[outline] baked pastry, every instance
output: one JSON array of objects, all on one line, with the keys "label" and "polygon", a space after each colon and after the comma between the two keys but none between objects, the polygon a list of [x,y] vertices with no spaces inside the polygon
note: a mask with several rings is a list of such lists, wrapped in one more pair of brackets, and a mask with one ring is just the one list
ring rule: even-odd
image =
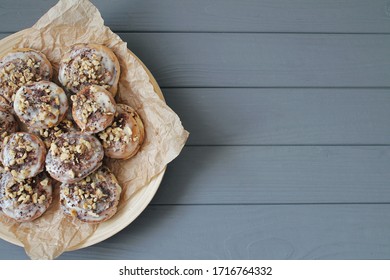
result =
[{"label": "baked pastry", "polygon": [[73,102],[72,107],[72,115],[74,120],[83,132],[90,134],[100,132],[110,125],[113,121],[116,110],[116,104],[114,99],[109,92],[102,87],[94,85],[90,85],[83,88],[75,95],[70,96]]},{"label": "baked pastry", "polygon": [[[18,124],[12,113],[9,112],[9,111],[2,107],[0,107],[0,143],[2,143],[5,137],[12,133],[16,132],[18,129]],[[1,151],[1,146],[0,149]]]},{"label": "baked pastry", "polygon": [[64,56],[60,63],[58,78],[61,84],[71,93],[76,93],[84,86],[93,84],[105,87],[114,97],[118,88],[118,82],[120,74],[120,67],[118,59],[110,49],[102,45],[96,44],[74,44]]},{"label": "baked pastry", "polygon": [[63,89],[52,82],[46,81],[40,81],[23,86],[16,92],[14,100],[14,111],[21,121],[31,128],[42,129],[53,127],[60,123],[65,116],[68,109],[68,102],[67,97]]},{"label": "baked pastry", "polygon": [[73,183],[81,180],[101,166],[104,155],[103,147],[102,146],[98,139],[91,135],[85,134],[78,132],[70,132],[61,135],[52,143],[46,157],[46,169],[53,178],[64,183]]},{"label": "baked pastry", "polygon": [[52,201],[52,181],[44,172],[35,177],[20,181],[15,180],[10,173],[4,173],[0,181],[0,208],[5,215],[19,222],[26,222],[34,220],[41,216],[48,208]]},{"label": "baked pastry", "polygon": [[50,80],[52,76],[52,66],[44,54],[38,51],[28,48],[22,48],[11,51],[4,56],[0,58],[0,95],[4,97],[10,104],[13,100],[13,97],[17,90],[22,86],[36,81],[45,80]]},{"label": "baked pastry", "polygon": [[63,119],[57,126],[45,129],[35,129],[29,130],[33,133],[39,136],[43,141],[47,149],[50,149],[51,143],[52,143],[60,136],[65,133],[69,132],[73,132],[77,131],[76,125],[72,121],[67,119]]},{"label": "baked pastry", "polygon": [[97,223],[105,221],[112,217],[116,212],[121,192],[121,188],[112,172],[106,167],[102,167],[82,180],[78,182],[70,184],[62,183],[60,189],[60,195],[61,207],[66,214],[73,216],[84,222],[93,223]]},{"label": "baked pastry", "polygon": [[9,171],[16,180],[22,180],[33,177],[43,171],[46,153],[46,149],[42,140],[34,134],[23,132],[17,132],[5,137],[1,154],[1,159],[6,171]]},{"label": "baked pastry", "polygon": [[107,157],[119,159],[128,159],[136,154],[144,141],[145,132],[142,120],[133,108],[124,104],[117,104],[115,117],[112,125],[98,134],[103,146],[105,154]]}]

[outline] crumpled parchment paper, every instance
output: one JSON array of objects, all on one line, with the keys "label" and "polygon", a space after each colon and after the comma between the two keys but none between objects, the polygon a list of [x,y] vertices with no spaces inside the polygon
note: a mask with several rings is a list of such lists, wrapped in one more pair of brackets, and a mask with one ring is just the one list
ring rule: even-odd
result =
[{"label": "crumpled parchment paper", "polygon": [[[63,54],[74,43],[95,43],[102,44],[112,49],[119,59],[121,68],[121,76],[119,82],[119,89],[116,99],[118,103],[125,103],[136,109],[144,122],[146,133],[146,137],[142,148],[134,158],[127,160],[105,160],[107,164],[117,177],[123,189],[119,208],[124,206],[137,191],[144,187],[157,175],[162,172],[168,163],[178,156],[188,137],[188,132],[184,130],[179,118],[159,97],[146,70],[140,62],[127,48],[127,44],[122,40],[106,26],[98,10],[87,0],[61,0],[52,8],[32,27],[22,31],[22,35],[13,47],[28,47],[42,51],[52,63],[56,77],[59,62]],[[64,215],[59,208],[58,189],[55,189],[55,197],[52,205],[44,215],[35,221],[26,223],[18,223],[0,213],[0,226],[5,227],[17,237],[23,244],[26,252],[31,259],[51,259],[55,258],[68,249],[82,243],[93,234],[99,225],[92,225],[80,222]]]}]

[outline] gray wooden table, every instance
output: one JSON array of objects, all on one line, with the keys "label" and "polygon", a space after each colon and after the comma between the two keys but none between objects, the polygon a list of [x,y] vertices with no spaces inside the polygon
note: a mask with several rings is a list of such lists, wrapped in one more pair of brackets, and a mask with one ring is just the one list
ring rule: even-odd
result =
[{"label": "gray wooden table", "polygon": [[[390,259],[390,5],[388,0],[133,0],[94,0],[107,25],[129,43],[128,47],[147,65],[158,81],[169,105],[178,113],[191,136],[181,155],[169,166],[160,188],[152,203],[136,221],[112,238],[91,247],[63,254],[59,259]],[[30,26],[57,1],[1,0],[0,5],[0,29],[2,37]],[[27,259],[23,249],[0,240],[0,259]]]}]

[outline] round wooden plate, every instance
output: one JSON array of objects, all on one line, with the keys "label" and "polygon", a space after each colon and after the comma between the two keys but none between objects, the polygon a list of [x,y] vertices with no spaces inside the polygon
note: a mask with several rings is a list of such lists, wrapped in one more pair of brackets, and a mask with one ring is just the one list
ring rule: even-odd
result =
[{"label": "round wooden plate", "polygon": [[[82,243],[68,249],[68,251],[84,248],[98,243],[114,235],[126,227],[139,216],[151,201],[158,189],[164,175],[166,166],[163,171],[154,177],[150,183],[142,188],[133,195],[125,206],[118,210],[118,212],[109,220],[100,224],[95,232],[87,239]],[[9,51],[19,42],[25,31],[21,31],[1,40],[0,47],[0,57]],[[143,67],[147,73],[157,95],[164,101],[165,101],[161,90],[152,74],[138,57],[132,53],[131,53]],[[0,226],[0,238],[6,241],[22,247],[24,245],[10,232]]]}]

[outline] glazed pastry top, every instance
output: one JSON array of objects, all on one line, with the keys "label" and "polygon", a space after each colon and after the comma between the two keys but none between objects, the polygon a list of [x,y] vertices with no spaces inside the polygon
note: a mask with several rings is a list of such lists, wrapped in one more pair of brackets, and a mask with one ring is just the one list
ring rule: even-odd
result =
[{"label": "glazed pastry top", "polygon": [[68,108],[68,102],[67,97],[62,88],[51,82],[46,81],[42,81],[23,86],[15,93],[14,107],[15,113],[18,115],[19,119],[28,125],[33,128],[49,128],[57,125],[64,117]]},{"label": "glazed pastry top", "polygon": [[84,86],[93,84],[102,86],[108,90],[115,96],[116,88],[119,77],[119,63],[116,57],[112,51],[104,46],[93,44],[75,44],[60,63],[59,76],[59,80],[67,89],[73,93],[77,93]]},{"label": "glazed pastry top", "polygon": [[49,173],[56,179],[63,182],[74,181],[80,180],[92,172],[98,167],[100,166],[104,155],[103,149],[99,141],[94,136],[80,133],[81,132],[70,132],[62,135],[52,142],[46,158],[46,167]]},{"label": "glazed pastry top", "polygon": [[52,200],[52,183],[50,178],[43,173],[36,177],[20,181],[15,180],[10,173],[5,173],[0,180],[0,209],[8,216],[18,221],[28,221],[37,218],[43,214]]},{"label": "glazed pastry top", "polygon": [[46,154],[46,150],[42,141],[36,136],[30,133],[18,132],[19,133],[14,133],[6,137],[3,142],[2,159],[5,170],[10,172],[12,176],[20,180],[33,177],[42,171]]},{"label": "glazed pastry top", "polygon": [[103,130],[112,123],[116,109],[116,103],[110,93],[100,86],[93,85],[85,87],[77,94],[72,96],[71,99],[73,101],[72,110],[72,114],[73,118],[80,128],[83,131],[87,133],[96,133]]},{"label": "glazed pastry top", "polygon": [[61,202],[65,213],[78,218],[83,221],[90,222],[98,222],[106,219],[110,217],[115,213],[121,192],[121,188],[118,183],[115,177],[108,168],[102,166],[101,168],[77,183],[61,185]]},{"label": "glazed pastry top", "polygon": [[42,53],[31,49],[18,49],[9,53],[0,59],[0,95],[6,98],[10,104],[13,100],[14,93],[22,86],[37,81],[51,79],[52,73],[52,69],[50,63]]}]

